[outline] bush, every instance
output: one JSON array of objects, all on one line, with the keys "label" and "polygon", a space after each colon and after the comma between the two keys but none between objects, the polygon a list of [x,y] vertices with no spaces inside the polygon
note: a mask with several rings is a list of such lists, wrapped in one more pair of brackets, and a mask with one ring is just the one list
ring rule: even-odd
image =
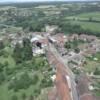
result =
[{"label": "bush", "polygon": [[6,58],[9,56],[9,53],[5,51],[3,51],[3,57]]},{"label": "bush", "polygon": [[42,89],[43,88],[44,88],[52,86],[52,80],[48,78],[43,78],[40,85]]},{"label": "bush", "polygon": [[97,67],[94,72],[94,75],[100,75],[100,71]]},{"label": "bush", "polygon": [[0,52],[0,56],[3,56],[4,54],[4,50],[1,50]]},{"label": "bush", "polygon": [[2,84],[2,83],[5,79],[5,77],[3,73],[0,73],[0,84]]},{"label": "bush", "polygon": [[27,96],[26,95],[24,92],[22,95],[22,100],[25,100]]},{"label": "bush", "polygon": [[33,80],[33,84],[37,84],[37,83],[39,79],[37,75],[34,75]]},{"label": "bush", "polygon": [[34,96],[31,95],[29,98],[29,100],[34,100]]},{"label": "bush", "polygon": [[11,99],[12,100],[18,100],[18,97],[15,95],[13,95]]}]

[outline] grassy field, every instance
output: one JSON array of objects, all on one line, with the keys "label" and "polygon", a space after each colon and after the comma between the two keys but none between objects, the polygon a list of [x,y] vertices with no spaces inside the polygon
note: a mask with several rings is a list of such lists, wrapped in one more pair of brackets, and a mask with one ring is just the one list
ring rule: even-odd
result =
[{"label": "grassy field", "polygon": [[97,19],[100,20],[100,12],[88,12],[90,13],[86,13],[78,14],[74,16],[70,16],[65,18],[66,19],[74,19],[72,18],[81,19],[89,19],[91,16],[93,19]]},{"label": "grassy field", "polygon": [[94,32],[100,32],[100,23],[89,22],[85,22],[75,21],[69,21],[72,23],[70,24],[79,25],[84,29],[88,29]]},{"label": "grassy field", "polygon": [[89,13],[84,13],[76,15],[76,17],[83,18],[87,18],[91,17],[100,19],[100,12],[91,12]]}]

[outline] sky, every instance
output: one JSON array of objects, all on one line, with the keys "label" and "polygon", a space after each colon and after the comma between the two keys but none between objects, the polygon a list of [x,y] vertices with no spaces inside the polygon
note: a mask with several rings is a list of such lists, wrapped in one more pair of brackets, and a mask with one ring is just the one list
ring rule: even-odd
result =
[{"label": "sky", "polygon": [[[0,3],[2,3],[2,2],[31,2],[32,1],[40,2],[40,1],[90,1],[90,0],[0,0]],[[93,0],[92,0],[93,1]],[[95,0],[94,0],[95,1]]]}]

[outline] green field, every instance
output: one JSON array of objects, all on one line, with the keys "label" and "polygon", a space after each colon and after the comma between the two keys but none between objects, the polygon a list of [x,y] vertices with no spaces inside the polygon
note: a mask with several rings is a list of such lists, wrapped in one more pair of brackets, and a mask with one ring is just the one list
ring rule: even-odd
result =
[{"label": "green field", "polygon": [[100,12],[91,12],[87,13],[83,13],[72,16],[66,17],[66,19],[70,19],[74,18],[81,19],[87,19],[91,17],[94,19],[96,19],[100,20]]},{"label": "green field", "polygon": [[100,19],[100,12],[91,12],[89,13],[84,13],[76,15],[76,17],[83,18],[87,18],[91,17]]},{"label": "green field", "polygon": [[[76,25],[80,25],[83,29],[88,29],[93,32],[100,32],[100,23],[98,22],[89,22],[89,18],[92,18],[92,20],[100,21],[100,12],[89,12],[91,13],[86,13],[78,14],[74,16],[65,17],[65,20],[67,20],[72,24]],[[83,21],[82,22],[82,20],[83,20]]]},{"label": "green field", "polygon": [[88,29],[94,32],[100,32],[100,23],[88,22],[75,21],[69,21],[72,23],[70,24],[79,25],[84,29]]}]

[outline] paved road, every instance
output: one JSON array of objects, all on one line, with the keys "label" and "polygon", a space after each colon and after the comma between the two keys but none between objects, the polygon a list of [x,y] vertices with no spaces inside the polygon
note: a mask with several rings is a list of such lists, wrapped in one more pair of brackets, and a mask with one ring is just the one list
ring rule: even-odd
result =
[{"label": "paved road", "polygon": [[49,43],[49,50],[55,55],[57,59],[63,63],[66,68],[67,71],[71,81],[71,84],[72,96],[73,99],[71,100],[79,100],[78,97],[77,91],[76,88],[75,77],[73,73],[68,66],[68,62],[67,59],[63,59],[63,56],[62,58],[56,49],[53,44]]}]

